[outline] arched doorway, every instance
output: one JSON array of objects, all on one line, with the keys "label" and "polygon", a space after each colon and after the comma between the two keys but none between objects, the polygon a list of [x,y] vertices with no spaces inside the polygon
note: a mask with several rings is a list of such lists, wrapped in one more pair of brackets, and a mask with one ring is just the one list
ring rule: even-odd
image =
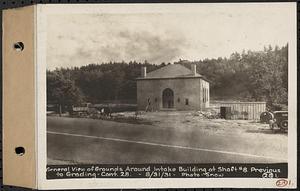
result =
[{"label": "arched doorway", "polygon": [[163,108],[173,108],[174,106],[174,92],[169,88],[165,88],[167,89],[163,90],[162,94]]}]

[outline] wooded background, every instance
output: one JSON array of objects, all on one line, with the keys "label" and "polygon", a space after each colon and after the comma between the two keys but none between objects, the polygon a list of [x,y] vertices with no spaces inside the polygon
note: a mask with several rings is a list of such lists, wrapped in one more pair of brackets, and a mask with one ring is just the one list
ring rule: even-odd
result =
[{"label": "wooded background", "polygon": [[[279,104],[287,105],[288,101],[288,45],[281,47],[265,47],[263,51],[244,51],[240,53],[235,52],[228,58],[207,59],[196,61],[191,61],[181,60],[173,64],[181,64],[190,69],[191,64],[196,64],[198,73],[206,77],[210,82],[210,94],[212,100],[251,101],[266,101],[268,106]],[[147,73],[171,63],[162,63],[158,65],[146,61],[142,63],[134,61],[129,62],[113,62],[97,64],[90,64],[82,67],[62,68],[58,68],[52,71],[47,70],[47,102],[53,104],[70,105],[74,105],[85,102],[96,103],[114,102],[127,103],[136,103],[136,83],[135,79],[141,75],[141,66],[147,66]]]}]

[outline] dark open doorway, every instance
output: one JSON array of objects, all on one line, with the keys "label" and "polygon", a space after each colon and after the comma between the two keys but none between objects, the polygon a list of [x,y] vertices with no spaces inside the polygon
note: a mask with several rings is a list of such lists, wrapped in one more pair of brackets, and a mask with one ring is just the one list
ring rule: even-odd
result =
[{"label": "dark open doorway", "polygon": [[165,88],[167,89],[163,90],[162,95],[163,104],[163,108],[173,108],[174,106],[174,92],[169,88]]}]

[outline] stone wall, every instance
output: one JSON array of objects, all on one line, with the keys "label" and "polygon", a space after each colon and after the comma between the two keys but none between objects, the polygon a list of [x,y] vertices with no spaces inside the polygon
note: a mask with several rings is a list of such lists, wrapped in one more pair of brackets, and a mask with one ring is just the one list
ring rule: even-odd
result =
[{"label": "stone wall", "polygon": [[137,100],[138,110],[145,110],[148,104],[148,99],[150,100],[151,104],[149,109],[155,111],[163,109],[162,91],[169,87],[174,93],[174,109],[179,110],[201,110],[201,108],[204,108],[209,105],[209,92],[208,95],[208,100],[204,105],[203,100],[203,94],[202,90],[204,86],[209,90],[209,83],[205,81],[200,78],[183,78],[179,79],[159,79],[137,80]]},{"label": "stone wall", "polygon": [[201,99],[202,105],[202,109],[210,107],[209,106],[210,99],[209,88],[209,82],[205,81],[206,80],[201,80],[201,95],[202,101]]}]

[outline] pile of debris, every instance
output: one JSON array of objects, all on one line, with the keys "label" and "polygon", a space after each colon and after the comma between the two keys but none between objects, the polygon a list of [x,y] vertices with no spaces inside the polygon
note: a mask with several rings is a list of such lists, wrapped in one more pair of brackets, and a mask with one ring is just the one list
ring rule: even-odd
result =
[{"label": "pile of debris", "polygon": [[205,119],[219,119],[220,117],[220,113],[213,111],[197,111],[195,112],[191,115],[195,116]]}]

